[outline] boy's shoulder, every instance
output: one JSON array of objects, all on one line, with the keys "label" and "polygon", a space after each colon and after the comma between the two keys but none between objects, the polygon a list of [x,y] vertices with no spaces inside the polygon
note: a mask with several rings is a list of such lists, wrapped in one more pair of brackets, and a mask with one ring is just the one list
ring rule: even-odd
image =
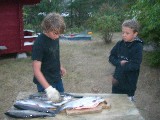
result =
[{"label": "boy's shoulder", "polygon": [[34,45],[43,45],[45,43],[44,36],[45,35],[42,34],[38,35],[38,36],[34,42]]},{"label": "boy's shoulder", "polygon": [[125,42],[122,41],[124,40],[118,40],[120,41],[117,41],[116,45],[120,45]]},{"label": "boy's shoulder", "polygon": [[47,38],[45,34],[41,33],[40,36],[39,34],[36,40],[38,42],[42,42],[46,40]]},{"label": "boy's shoulder", "polygon": [[133,42],[132,48],[136,50],[143,50],[143,40],[142,40],[139,38],[135,38],[135,40]]},{"label": "boy's shoulder", "polygon": [[134,43],[138,46],[143,47],[143,40],[137,37],[134,39]]},{"label": "boy's shoulder", "polygon": [[115,43],[118,44],[119,44],[123,42],[123,40],[119,40]]},{"label": "boy's shoulder", "polygon": [[142,43],[143,45],[143,40],[138,37],[137,37],[133,40],[138,43]]}]

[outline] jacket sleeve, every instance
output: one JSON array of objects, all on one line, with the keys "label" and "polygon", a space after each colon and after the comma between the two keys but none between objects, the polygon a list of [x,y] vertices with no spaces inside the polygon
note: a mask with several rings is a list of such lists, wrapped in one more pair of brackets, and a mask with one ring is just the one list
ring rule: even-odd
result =
[{"label": "jacket sleeve", "polygon": [[119,66],[120,64],[120,59],[118,57],[118,47],[120,43],[119,41],[112,49],[110,53],[109,60],[109,62],[115,66]]},{"label": "jacket sleeve", "polygon": [[130,62],[128,62],[123,66],[122,66],[124,71],[132,71],[139,70],[140,69],[140,65],[142,61],[142,54],[143,50],[143,46],[140,42],[140,45],[139,43],[135,49],[135,51],[133,51],[134,53],[132,57],[129,61]]}]

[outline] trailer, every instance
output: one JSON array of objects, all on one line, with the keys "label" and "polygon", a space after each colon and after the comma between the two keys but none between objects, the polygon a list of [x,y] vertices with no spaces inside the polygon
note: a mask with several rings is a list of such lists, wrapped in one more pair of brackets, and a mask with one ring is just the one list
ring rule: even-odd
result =
[{"label": "trailer", "polygon": [[0,55],[12,53],[18,53],[29,52],[33,49],[32,48],[33,43],[37,36],[32,34],[32,31],[28,30],[24,30],[23,15],[23,6],[26,5],[31,5],[36,4],[40,2],[40,0],[0,0]]}]

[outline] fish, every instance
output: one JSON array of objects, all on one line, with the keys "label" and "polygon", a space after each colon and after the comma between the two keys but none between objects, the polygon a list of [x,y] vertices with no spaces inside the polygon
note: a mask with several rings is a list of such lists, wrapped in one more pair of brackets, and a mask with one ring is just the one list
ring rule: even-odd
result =
[{"label": "fish", "polygon": [[45,108],[35,105],[31,105],[27,104],[17,103],[18,104],[14,104],[14,107],[21,110],[32,110],[40,112],[50,113],[54,115],[55,113],[55,111],[50,109]]},{"label": "fish", "polygon": [[[46,96],[45,92],[40,92],[36,93],[29,95],[29,99],[39,99],[44,101],[48,101],[47,94]],[[83,96],[79,95],[75,95],[68,93],[64,92],[60,92],[60,96],[63,98],[66,97],[79,98],[83,98]]]},{"label": "fish", "polygon": [[48,100],[48,99],[45,93],[43,92],[39,92],[41,93],[37,93],[29,95],[29,99],[33,99],[34,101],[34,99],[41,100],[45,102],[53,105],[54,106],[61,106],[66,103],[70,101],[74,98],[82,98],[83,96],[69,94],[69,93],[60,92],[60,93],[62,100],[59,102],[55,102],[57,103]]},{"label": "fish", "polygon": [[70,101],[66,103],[61,107],[60,107],[56,110],[56,114],[57,113],[65,109],[78,109],[89,108],[93,108],[99,105],[99,103],[104,102],[104,99],[100,97],[92,96],[94,97],[85,97],[78,99]]},{"label": "fish", "polygon": [[18,106],[20,104],[29,105],[33,105],[38,106],[43,108],[52,109],[56,109],[56,106],[53,105],[44,101],[36,99],[19,99],[21,100],[16,100],[14,104],[16,106],[17,105]]},{"label": "fish", "polygon": [[49,101],[49,100],[46,94],[44,93],[46,92],[37,92],[39,93],[35,93],[28,96],[30,97],[27,98],[32,99],[38,99],[44,101]]},{"label": "fish", "polygon": [[75,95],[68,93],[64,92],[60,92],[61,97],[65,96],[69,96],[75,98],[83,98],[83,96],[79,95]]},{"label": "fish", "polygon": [[55,103],[53,102],[51,103],[52,105],[57,107],[61,106],[66,103],[72,100],[72,97],[68,96],[63,97],[63,100],[60,102]]},{"label": "fish", "polygon": [[54,117],[54,114],[47,113],[41,112],[30,110],[21,110],[12,109],[8,110],[6,113],[5,111],[5,115],[15,118],[33,118],[44,117],[42,118],[47,117]]}]

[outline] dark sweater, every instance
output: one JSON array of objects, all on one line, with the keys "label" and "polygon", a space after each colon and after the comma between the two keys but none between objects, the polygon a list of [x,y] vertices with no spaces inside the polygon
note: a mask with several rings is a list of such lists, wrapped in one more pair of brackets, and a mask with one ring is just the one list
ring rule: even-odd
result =
[{"label": "dark sweater", "polygon": [[[118,42],[117,43],[112,49],[110,53],[109,60],[109,62],[113,64],[116,67],[114,72],[113,76],[119,83],[117,87],[122,90],[128,91],[132,91],[132,93],[126,93],[128,94],[132,94],[133,96],[136,89],[136,86],[139,74],[140,69],[140,65],[142,61],[143,41],[138,38],[135,38],[133,42],[126,42],[122,40]],[[120,61],[122,60],[127,60],[128,62],[122,66],[121,67]]]},{"label": "dark sweater", "polygon": [[[41,71],[45,77],[46,79],[49,83],[50,84],[52,84],[61,79],[60,70],[60,62],[59,45],[59,40],[57,39],[58,40],[53,40],[48,37],[45,34],[41,33],[43,34],[39,35],[35,42],[33,46],[32,53],[32,60],[36,60],[41,62],[42,63],[41,66]],[[33,83],[39,84],[39,83],[35,76],[33,80],[35,82]]]}]

